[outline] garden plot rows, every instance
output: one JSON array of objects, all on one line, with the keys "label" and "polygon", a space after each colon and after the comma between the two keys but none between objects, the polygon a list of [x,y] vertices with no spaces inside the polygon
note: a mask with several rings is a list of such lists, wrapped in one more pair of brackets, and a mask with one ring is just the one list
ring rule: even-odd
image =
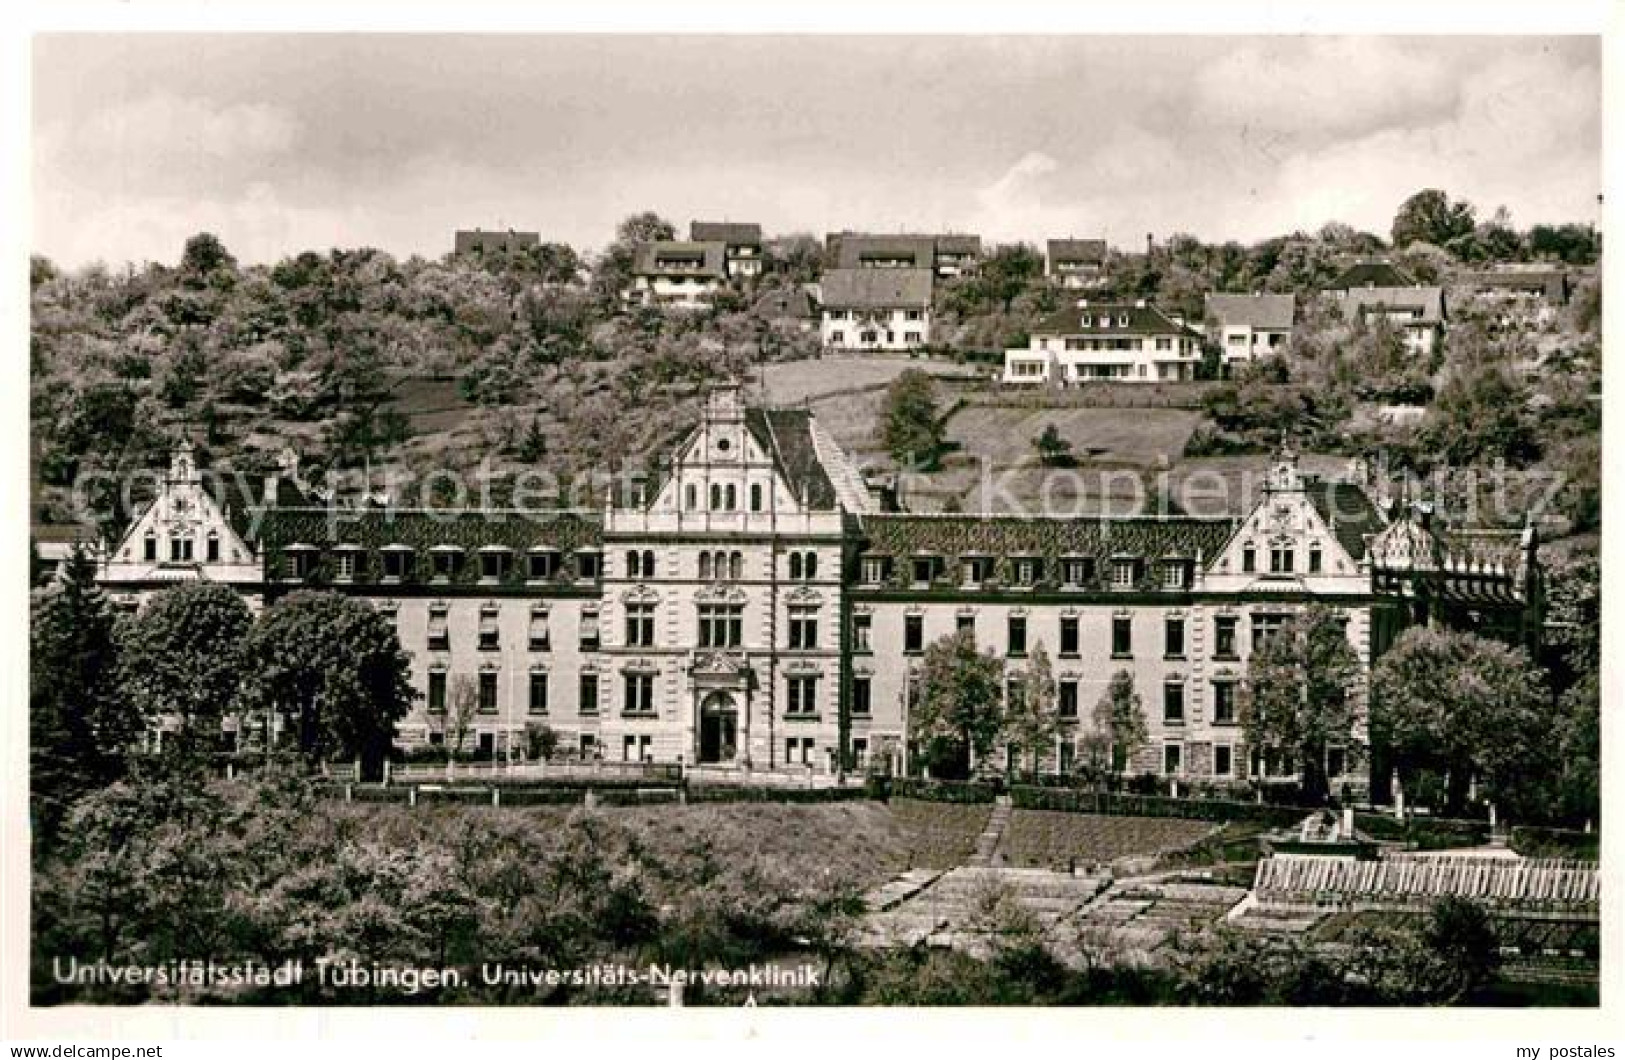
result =
[{"label": "garden plot rows", "polygon": [[1121,858],[1157,855],[1187,848],[1216,829],[1211,823],[1173,818],[1143,818],[1018,809],[1013,813],[1000,847],[1008,863],[1015,866],[1039,866],[1060,868],[1108,863]]}]

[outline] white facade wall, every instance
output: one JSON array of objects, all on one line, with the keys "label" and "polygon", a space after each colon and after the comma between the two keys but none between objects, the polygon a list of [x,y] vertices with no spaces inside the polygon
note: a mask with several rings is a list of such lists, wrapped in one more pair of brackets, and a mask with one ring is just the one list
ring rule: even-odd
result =
[{"label": "white facade wall", "polygon": [[822,314],[821,332],[822,344],[828,349],[863,351],[908,351],[923,347],[931,341],[931,310],[926,307],[877,310],[825,307]]}]

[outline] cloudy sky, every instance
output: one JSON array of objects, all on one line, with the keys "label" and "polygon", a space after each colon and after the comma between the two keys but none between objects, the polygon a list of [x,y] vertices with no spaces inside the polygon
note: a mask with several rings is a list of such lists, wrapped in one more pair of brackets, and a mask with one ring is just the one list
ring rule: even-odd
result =
[{"label": "cloudy sky", "polygon": [[1599,219],[1601,59],[1595,37],[964,37],[160,36],[38,36],[33,73],[33,249],[65,264],[177,259],[187,234],[212,229],[244,261],[268,261],[303,249],[371,245],[402,255],[445,253],[455,227],[527,228],[585,249],[604,245],[621,216],[650,207],[684,226],[691,217],[760,221],[768,231],[969,229],[994,240],[1100,234],[1125,247],[1177,231],[1245,241],[1339,219],[1386,235],[1395,208],[1411,191],[1436,185],[1477,204],[1483,216],[1504,203],[1517,223]]}]

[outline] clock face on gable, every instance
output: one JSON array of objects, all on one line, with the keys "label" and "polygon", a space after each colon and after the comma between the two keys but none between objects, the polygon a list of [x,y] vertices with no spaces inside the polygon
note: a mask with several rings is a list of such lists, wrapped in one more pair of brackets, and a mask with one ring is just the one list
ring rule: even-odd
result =
[{"label": "clock face on gable", "polygon": [[737,456],[735,443],[733,438],[726,434],[722,434],[715,437],[712,444],[713,455],[719,459],[733,459]]}]

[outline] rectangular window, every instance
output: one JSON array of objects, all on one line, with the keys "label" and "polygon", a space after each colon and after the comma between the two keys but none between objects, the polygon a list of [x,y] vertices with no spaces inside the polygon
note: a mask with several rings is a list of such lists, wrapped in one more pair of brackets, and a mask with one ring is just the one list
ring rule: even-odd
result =
[{"label": "rectangular window", "polygon": [[1271,573],[1292,573],[1294,569],[1294,549],[1287,547],[1275,547],[1270,549],[1271,563]]},{"label": "rectangular window", "polygon": [[1181,561],[1170,561],[1163,564],[1163,588],[1171,590],[1177,590],[1185,588],[1185,564]]},{"label": "rectangular window", "polygon": [[1007,628],[1007,654],[1014,656],[1024,656],[1027,652],[1027,621],[1025,617],[1012,615],[1008,617]]},{"label": "rectangular window", "polygon": [[[147,536],[144,540],[143,556],[146,561],[155,562],[158,556],[158,543],[155,536]],[[291,577],[298,577],[302,576],[298,571],[297,558],[296,554],[288,554],[288,568]]]},{"label": "rectangular window", "polygon": [[1074,586],[1083,585],[1093,580],[1094,574],[1094,565],[1092,559],[1082,558],[1072,558],[1064,561],[1063,568],[1066,584]]},{"label": "rectangular window", "polygon": [[495,713],[498,708],[498,674],[493,671],[482,671],[478,676],[478,712],[483,713]]},{"label": "rectangular window", "polygon": [[1079,617],[1074,615],[1060,617],[1059,642],[1059,654],[1064,657],[1077,657],[1080,653]]},{"label": "rectangular window", "polygon": [[488,581],[496,581],[501,579],[506,575],[508,563],[508,553],[497,551],[485,551],[480,554],[481,578]]},{"label": "rectangular window", "polygon": [[867,738],[859,737],[853,739],[851,744],[853,768],[858,771],[863,771],[867,764],[868,743]]},{"label": "rectangular window", "polygon": [[444,651],[449,650],[449,640],[448,615],[445,607],[431,608],[429,613],[427,635],[427,648],[432,651]]},{"label": "rectangular window", "polygon": [[1213,771],[1215,776],[1228,777],[1233,774],[1233,751],[1231,745],[1215,745],[1213,749]]},{"label": "rectangular window", "polygon": [[1183,724],[1185,720],[1184,683],[1171,681],[1164,684],[1164,705],[1163,716],[1165,724]]},{"label": "rectangular window", "polygon": [[1167,617],[1165,621],[1165,658],[1183,658],[1185,654],[1185,619],[1181,617]]},{"label": "rectangular window", "polygon": [[626,642],[628,647],[653,647],[655,636],[655,605],[651,603],[638,603],[626,605]]},{"label": "rectangular window", "polygon": [[455,575],[459,553],[452,551],[440,550],[433,553],[433,565],[434,577],[438,579],[449,579]]},{"label": "rectangular window", "polygon": [[804,738],[787,738],[786,743],[786,764],[811,765],[815,749],[815,740],[809,737]]},{"label": "rectangular window", "polygon": [[871,678],[867,676],[853,676],[852,684],[851,713],[856,716],[867,716],[871,714],[872,706],[871,698],[872,694]]},{"label": "rectangular window", "polygon": [[382,557],[383,573],[385,580],[400,581],[409,576],[410,572],[412,552],[396,549],[392,549],[383,552]]},{"label": "rectangular window", "polygon": [[500,636],[499,613],[496,607],[481,607],[479,622],[478,635],[478,649],[484,651],[493,651],[499,648]]},{"label": "rectangular window", "polygon": [[883,581],[885,577],[885,559],[881,557],[871,557],[863,558],[862,565],[862,575],[864,583],[877,584]]},{"label": "rectangular window", "polygon": [[601,564],[601,558],[599,554],[594,552],[583,552],[576,555],[576,563],[578,578],[585,580],[594,580],[600,576]]},{"label": "rectangular window", "polygon": [[743,605],[733,604],[703,604],[698,607],[700,646],[704,648],[738,648],[742,642],[742,625]]},{"label": "rectangular window", "polygon": [[1252,619],[1252,648],[1255,652],[1261,649],[1267,640],[1281,630],[1285,624],[1287,615],[1279,614],[1253,614]]},{"label": "rectangular window", "polygon": [[528,635],[528,643],[530,651],[547,651],[550,646],[550,630],[549,613],[546,608],[538,607],[531,611]]},{"label": "rectangular window", "polygon": [[1236,636],[1237,620],[1236,616],[1221,615],[1214,618],[1214,658],[1219,659],[1237,659],[1237,649]]},{"label": "rectangular window", "polygon": [[1058,683],[1058,717],[1065,719],[1074,719],[1078,717],[1079,686],[1078,681],[1074,679],[1064,679]]},{"label": "rectangular window", "polygon": [[1164,744],[1163,771],[1165,775],[1179,775],[1182,771],[1182,745],[1175,743]]},{"label": "rectangular window", "polygon": [[1253,573],[1256,569],[1256,551],[1253,547],[1249,546],[1243,549],[1242,556],[1242,565],[1244,573]]},{"label": "rectangular window", "polygon": [[1322,551],[1317,547],[1312,547],[1308,554],[1308,569],[1309,573],[1320,573],[1322,569]]},{"label": "rectangular window", "polygon": [[1213,695],[1213,703],[1212,720],[1214,725],[1227,725],[1234,724],[1236,720],[1236,682],[1228,680],[1215,680],[1212,685]]},{"label": "rectangular window", "polygon": [[583,650],[597,650],[600,642],[599,615],[597,609],[584,609],[581,614],[579,631],[580,645]]},{"label": "rectangular window", "polygon": [[786,714],[796,716],[811,716],[816,714],[816,688],[817,678],[813,676],[792,676],[787,679],[787,687]]},{"label": "rectangular window", "polygon": [[597,716],[599,708],[599,678],[597,673],[582,673],[579,677],[578,704],[578,711],[581,716]]},{"label": "rectangular window", "polygon": [[211,563],[218,562],[221,554],[219,538],[211,534],[206,541],[206,560]]},{"label": "rectangular window", "polygon": [[976,620],[974,614],[957,614],[955,618],[956,624],[955,628],[957,633],[961,633],[968,632],[974,640],[976,632]]},{"label": "rectangular window", "polygon": [[354,551],[346,549],[337,551],[334,556],[335,562],[335,577],[340,580],[350,580],[354,578],[357,565],[356,561],[357,557]]},{"label": "rectangular window", "polygon": [[853,614],[852,619],[852,651],[866,653],[872,651],[872,616],[868,614]]},{"label": "rectangular window", "polygon": [[918,321],[922,319],[922,310],[905,310],[905,321]]},{"label": "rectangular window", "polygon": [[528,553],[528,577],[532,580],[542,580],[549,579],[555,576],[558,565],[558,554],[551,551],[539,551]]},{"label": "rectangular window", "polygon": [[533,715],[544,715],[548,713],[549,691],[549,675],[545,672],[532,672],[529,676],[528,712]]},{"label": "rectangular window", "polygon": [[1018,558],[1013,562],[1015,584],[1019,586],[1032,586],[1038,581],[1040,574],[1040,561],[1032,558]]},{"label": "rectangular window", "polygon": [[904,653],[922,653],[924,648],[924,616],[916,614],[904,615]]},{"label": "rectangular window", "polygon": [[625,691],[624,712],[628,714],[650,714],[654,712],[654,675],[646,673],[629,673],[624,675],[624,687]]},{"label": "rectangular window", "polygon": [[812,650],[817,648],[818,634],[818,608],[814,606],[792,606],[790,610],[789,625],[789,646],[791,650]]},{"label": "rectangular window", "polygon": [[1132,656],[1132,618],[1128,616],[1114,616],[1112,623],[1112,657],[1117,658],[1126,658]]},{"label": "rectangular window", "polygon": [[431,671],[428,675],[427,702],[427,711],[432,714],[443,714],[446,710],[447,676],[446,671]]},{"label": "rectangular window", "polygon": [[1134,579],[1134,561],[1126,560],[1114,560],[1112,570],[1112,585],[1114,589],[1128,589],[1133,587]]},{"label": "rectangular window", "polygon": [[932,557],[915,557],[912,561],[911,567],[914,584],[927,584],[933,580],[937,561]]}]

